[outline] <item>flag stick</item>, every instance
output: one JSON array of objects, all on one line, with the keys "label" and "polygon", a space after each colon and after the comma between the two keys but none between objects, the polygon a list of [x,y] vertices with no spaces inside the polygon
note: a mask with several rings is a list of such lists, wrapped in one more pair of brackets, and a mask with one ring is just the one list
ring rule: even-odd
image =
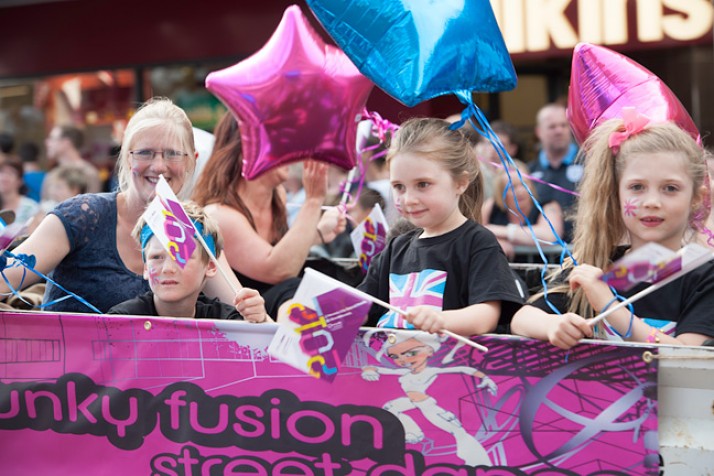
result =
[{"label": "flag stick", "polygon": [[208,246],[204,239],[198,231],[199,230],[195,230],[194,236],[195,236],[208,254],[210,259],[215,263],[218,270],[221,275],[233,292],[235,294],[239,291],[233,284],[226,273],[214,254]]},{"label": "flag stick", "polygon": [[[340,282],[311,268],[305,268],[305,274],[316,273],[320,274],[322,279],[326,279],[332,281],[337,285],[344,288],[349,288],[351,292],[356,294],[363,298],[404,316],[407,315],[406,311],[396,307],[364,292]],[[440,332],[458,341],[475,348],[483,352],[488,352],[488,348],[469,339],[460,335],[447,330],[442,330]]]},{"label": "flag stick", "polygon": [[346,205],[349,198],[349,192],[351,188],[354,177],[358,167],[353,167],[349,172],[346,178],[345,185],[342,196],[340,201],[340,205]]}]

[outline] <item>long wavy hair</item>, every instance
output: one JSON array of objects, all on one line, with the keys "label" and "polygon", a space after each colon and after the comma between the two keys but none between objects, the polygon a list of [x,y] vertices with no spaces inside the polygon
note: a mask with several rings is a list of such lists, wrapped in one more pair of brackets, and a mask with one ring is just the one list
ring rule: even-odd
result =
[{"label": "long wavy hair", "polygon": [[[205,166],[195,187],[192,199],[200,205],[219,204],[231,207],[243,214],[248,220],[253,229],[257,231],[252,213],[238,193],[238,184],[246,179],[242,176],[243,157],[240,130],[237,122],[231,113],[227,111],[218,123],[214,132],[215,141],[212,153]],[[273,245],[287,233],[288,228],[286,207],[277,189],[274,189],[271,200],[271,209],[273,216],[273,223],[271,233]]]},{"label": "long wavy hair", "polygon": [[388,165],[397,154],[404,153],[415,153],[437,162],[449,172],[454,180],[459,180],[466,174],[469,184],[459,200],[459,209],[464,216],[478,223],[481,223],[481,208],[484,198],[483,176],[474,150],[465,134],[460,129],[450,130],[448,121],[432,118],[412,118],[403,123],[395,134],[391,141],[386,160]]},{"label": "long wavy hair", "polygon": [[[583,145],[578,160],[584,164],[584,173],[579,187],[580,197],[576,204],[576,210],[572,253],[577,262],[584,263],[603,269],[607,268],[617,247],[630,239],[622,217],[619,193],[619,182],[629,156],[634,154],[681,153],[686,156],[689,174],[694,186],[689,219],[690,231],[698,229],[709,214],[709,198],[700,192],[708,179],[703,150],[690,135],[671,122],[649,124],[642,132],[632,135],[622,143],[618,153],[614,154],[608,143],[613,132],[625,130],[622,119],[612,119],[595,128]],[[573,292],[567,291],[571,297],[569,310],[587,318],[593,317],[594,313],[581,288]],[[553,292],[566,292],[566,285],[553,288]],[[572,260],[567,260],[563,270],[572,267]],[[683,239],[691,239],[694,233],[688,233]]]}]

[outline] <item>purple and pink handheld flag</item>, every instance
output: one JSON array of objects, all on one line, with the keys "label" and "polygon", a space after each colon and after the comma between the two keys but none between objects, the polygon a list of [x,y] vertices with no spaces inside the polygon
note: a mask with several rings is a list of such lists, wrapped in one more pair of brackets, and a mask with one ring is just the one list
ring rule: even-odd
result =
[{"label": "purple and pink handheld flag", "polygon": [[[653,283],[658,283],[673,274],[679,272],[683,274],[694,269],[700,264],[712,258],[711,251],[699,245],[690,244],[675,252],[656,243],[649,243],[629,253],[619,260],[600,278],[609,285],[620,291],[627,291],[639,283],[647,281]],[[691,266],[698,262],[697,266]]]},{"label": "purple and pink handheld flag", "polygon": [[174,193],[163,176],[161,176],[156,186],[154,198],[145,211],[143,217],[154,234],[181,268],[183,269],[196,248],[196,243],[192,238],[196,233],[196,229]]},{"label": "purple and pink handheld flag", "polygon": [[294,301],[289,308],[289,322],[280,325],[268,349],[270,355],[288,364],[317,378],[330,382],[334,381],[342,361],[352,345],[361,325],[365,320],[372,303],[357,291],[308,267],[294,297]]},{"label": "purple and pink handheld flag", "polygon": [[372,259],[384,249],[386,245],[389,227],[386,219],[379,204],[376,204],[368,216],[351,232],[350,237],[360,264],[362,271],[366,272]]}]

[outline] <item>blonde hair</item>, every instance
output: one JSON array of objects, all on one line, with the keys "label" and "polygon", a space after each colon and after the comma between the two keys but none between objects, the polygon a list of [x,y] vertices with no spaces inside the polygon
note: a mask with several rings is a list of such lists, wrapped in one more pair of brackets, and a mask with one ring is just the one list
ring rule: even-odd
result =
[{"label": "blonde hair", "polygon": [[463,132],[459,129],[453,130],[449,129],[450,124],[444,120],[432,118],[413,118],[403,123],[392,138],[386,159],[387,165],[397,155],[401,153],[415,153],[423,156],[428,159],[438,162],[450,173],[453,179],[457,181],[466,176],[469,184],[459,201],[459,207],[462,214],[468,218],[480,223],[481,219],[481,207],[484,195],[483,177],[473,148]]},{"label": "blonde hair", "polygon": [[[692,229],[698,228],[703,217],[704,221],[709,214],[708,197],[703,197],[700,190],[708,176],[704,159],[704,151],[690,135],[671,122],[649,124],[643,131],[632,135],[622,143],[618,153],[614,155],[608,143],[610,137],[614,132],[625,130],[622,119],[612,119],[597,127],[586,140],[578,158],[584,162],[584,172],[579,188],[580,196],[577,202],[572,253],[575,260],[603,269],[608,267],[615,249],[627,236],[627,230],[621,215],[619,192],[619,181],[629,156],[636,154],[646,154],[667,152],[682,153],[686,157],[689,174],[693,184],[692,204],[702,201],[690,213],[689,222]],[[587,318],[593,316],[594,312],[580,288],[571,294],[569,311]],[[565,267],[572,267],[572,262],[568,259]],[[566,287],[558,287],[552,291],[561,291]]]},{"label": "blonde hair", "polygon": [[[507,208],[503,199],[503,193],[508,182],[508,176],[505,169],[499,166],[497,174],[494,180],[493,197],[495,203],[500,209],[505,211]],[[519,180],[518,175],[515,169],[516,168],[518,169],[523,177],[523,181],[531,192],[533,196],[537,199],[536,191],[531,182],[531,180],[524,176],[530,173],[527,165],[519,159],[512,159],[516,167],[513,167],[509,165],[508,171],[512,181]]]},{"label": "blonde hair", "polygon": [[[200,223],[203,227],[203,237],[211,235],[215,244],[215,256],[219,257],[223,249],[223,242],[217,222],[206,213],[204,208],[192,201],[185,201],[181,203],[188,217],[194,222]],[[143,227],[147,224],[142,214],[131,234],[141,247],[141,235]],[[206,249],[197,242],[197,246],[201,251],[202,262],[207,263],[210,257]]]},{"label": "blonde hair", "polygon": [[167,135],[171,140],[176,139],[180,144],[183,152],[188,152],[186,174],[183,187],[177,194],[180,198],[190,187],[188,179],[193,173],[196,165],[195,156],[195,148],[192,124],[184,111],[167,98],[155,97],[145,102],[130,119],[125,130],[117,163],[117,174],[120,192],[124,192],[128,190],[131,179],[131,172],[129,164],[129,154],[137,134],[152,130],[160,130]]}]

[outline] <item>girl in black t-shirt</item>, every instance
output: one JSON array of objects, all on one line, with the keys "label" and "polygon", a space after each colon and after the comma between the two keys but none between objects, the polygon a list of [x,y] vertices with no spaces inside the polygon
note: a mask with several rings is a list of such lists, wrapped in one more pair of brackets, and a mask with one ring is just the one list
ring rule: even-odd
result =
[{"label": "girl in black t-shirt", "polygon": [[[629,243],[629,252],[653,241],[676,252],[694,235],[693,231],[701,227],[709,212],[705,182],[707,175],[702,149],[689,134],[671,122],[656,123],[631,108],[625,108],[622,119],[612,119],[595,128],[583,147],[584,172],[575,222],[573,257],[579,264],[568,263],[556,278],[562,283],[567,275],[568,284],[559,285],[549,293],[549,300],[562,314],[552,314],[546,301],[542,296],[529,306],[525,306],[515,315],[511,326],[514,333],[546,340],[561,348],[573,347],[581,338],[594,336],[592,326],[586,319],[605,309],[615,301],[614,293],[601,278],[603,271],[622,250],[621,243]],[[611,314],[595,334],[599,337],[640,342],[697,345],[714,336],[714,319],[710,316],[714,302],[714,265],[711,261],[703,267],[672,282],[635,303],[633,313],[625,307]]]},{"label": "girl in black t-shirt", "polygon": [[451,130],[447,121],[424,118],[408,120],[393,137],[387,157],[396,208],[416,229],[394,238],[372,262],[360,289],[406,311],[406,317],[393,312],[385,313],[374,306],[368,324],[384,327],[417,328],[430,332],[446,330],[467,336],[492,332],[500,321],[506,322],[523,301],[523,294],[494,235],[479,224],[483,193],[482,175],[472,147],[460,130]]}]

